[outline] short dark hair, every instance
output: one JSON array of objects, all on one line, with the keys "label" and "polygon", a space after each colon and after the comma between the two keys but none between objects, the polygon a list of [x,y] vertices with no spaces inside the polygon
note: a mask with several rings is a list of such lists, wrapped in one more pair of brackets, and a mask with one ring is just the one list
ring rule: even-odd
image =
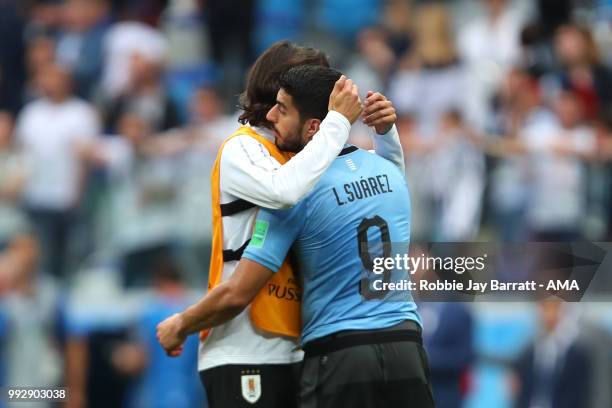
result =
[{"label": "short dark hair", "polygon": [[249,123],[254,126],[272,127],[272,125],[266,118],[267,113],[276,103],[277,94],[280,87],[280,75],[290,68],[302,65],[316,65],[329,67],[328,57],[322,52],[313,48],[303,47],[289,41],[279,41],[266,50],[255,62],[249,72],[245,90],[240,97],[239,108],[243,111],[238,120],[243,124]]},{"label": "short dark hair", "polygon": [[335,84],[342,74],[337,70],[328,67],[312,66],[300,66],[292,68],[282,74],[280,78],[280,85],[283,90],[292,96],[293,102],[300,114],[302,120],[314,118],[323,120],[328,112],[328,104],[330,96]]}]

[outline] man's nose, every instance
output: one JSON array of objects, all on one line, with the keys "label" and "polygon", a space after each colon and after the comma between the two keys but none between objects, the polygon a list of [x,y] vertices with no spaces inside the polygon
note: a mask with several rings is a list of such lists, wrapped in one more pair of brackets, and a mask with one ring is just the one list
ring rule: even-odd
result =
[{"label": "man's nose", "polygon": [[276,110],[276,106],[273,106],[268,112],[266,116],[266,119],[270,122],[275,123],[276,119],[277,116],[275,112]]}]

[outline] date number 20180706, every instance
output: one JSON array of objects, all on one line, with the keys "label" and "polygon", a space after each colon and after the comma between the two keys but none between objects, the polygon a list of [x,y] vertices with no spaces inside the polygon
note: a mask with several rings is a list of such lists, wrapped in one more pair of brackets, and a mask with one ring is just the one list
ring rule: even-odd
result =
[{"label": "date number 20180706", "polygon": [[66,401],[68,398],[68,392],[66,388],[48,388],[26,387],[7,387],[3,393],[5,397],[8,401]]}]

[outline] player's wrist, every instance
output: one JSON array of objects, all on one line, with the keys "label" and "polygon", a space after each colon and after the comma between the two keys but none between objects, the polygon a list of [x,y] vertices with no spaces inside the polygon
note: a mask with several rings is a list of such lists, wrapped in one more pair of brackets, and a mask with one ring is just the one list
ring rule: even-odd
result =
[{"label": "player's wrist", "polygon": [[375,128],[376,133],[380,136],[383,136],[389,133],[393,126],[393,124],[389,124],[389,125],[380,126],[376,127]]},{"label": "player's wrist", "polygon": [[390,135],[393,129],[394,129],[395,123],[393,123],[386,125],[382,126],[378,126],[374,127],[374,130],[377,136],[381,136],[382,137]]},{"label": "player's wrist", "polygon": [[188,317],[186,313],[188,311],[184,311],[184,312],[179,313],[176,315],[177,325],[177,333],[180,337],[184,338],[191,334],[189,325],[189,321]]}]

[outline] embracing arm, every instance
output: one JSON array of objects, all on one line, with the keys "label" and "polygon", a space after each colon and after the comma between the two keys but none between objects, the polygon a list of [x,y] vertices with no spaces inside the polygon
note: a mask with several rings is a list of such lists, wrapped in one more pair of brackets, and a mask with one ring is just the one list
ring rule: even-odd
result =
[{"label": "embracing arm", "polygon": [[304,149],[285,164],[281,166],[258,141],[249,137],[237,137],[226,143],[221,160],[221,182],[225,191],[232,195],[265,208],[276,209],[292,207],[313,187],[339,154],[347,140],[350,130],[350,123],[342,114],[331,110],[321,124],[320,129]]},{"label": "embracing arm", "polygon": [[326,117],[321,123],[319,130],[303,150],[282,166],[277,162],[263,146],[251,138],[237,137],[226,144],[223,152],[221,166],[221,182],[225,191],[235,196],[265,208],[278,209],[290,207],[296,204],[302,197],[308,193],[339,154],[348,139],[351,124],[357,119],[362,110],[357,88],[350,79],[342,76],[336,83],[330,95],[328,107],[329,111]]},{"label": "embracing arm", "polygon": [[274,272],[254,261],[243,258],[233,274],[227,281],[223,282],[210,291],[202,300],[188,308],[182,313],[183,331],[187,335],[225,323],[243,311],[250,303],[272,276]]},{"label": "embracing arm", "polygon": [[291,209],[282,211],[260,210],[257,222],[261,222],[263,238],[256,242],[252,241],[245,251],[239,264],[230,278],[214,288],[198,302],[179,314],[175,314],[158,325],[157,330],[158,340],[169,355],[175,356],[180,353],[181,347],[187,336],[198,331],[220,325],[230,320],[242,312],[251,302],[270,279],[276,271],[280,269],[292,244],[301,230],[304,223],[305,205],[303,201]]},{"label": "embracing arm", "polygon": [[198,302],[181,313],[176,314],[160,323],[157,327],[157,337],[160,343],[169,355],[174,356],[180,354],[181,346],[184,342],[186,337],[201,330],[211,328],[222,324],[230,320],[242,312],[272,276],[274,272],[256,262],[243,258],[236,269],[231,278],[215,287]]}]

